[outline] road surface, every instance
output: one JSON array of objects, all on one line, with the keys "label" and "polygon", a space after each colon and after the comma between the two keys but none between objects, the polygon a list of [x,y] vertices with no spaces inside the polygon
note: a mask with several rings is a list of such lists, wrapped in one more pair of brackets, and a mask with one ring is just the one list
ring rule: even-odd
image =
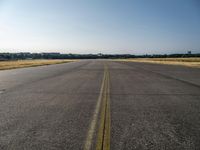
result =
[{"label": "road surface", "polygon": [[0,150],[60,150],[64,149],[75,150],[83,149],[88,150],[90,149],[133,150],[161,149],[178,150],[200,149],[200,69],[190,68],[179,66],[175,66],[127,62],[116,62],[105,60],[84,60],[82,61],[48,66],[44,66],[0,71]]}]

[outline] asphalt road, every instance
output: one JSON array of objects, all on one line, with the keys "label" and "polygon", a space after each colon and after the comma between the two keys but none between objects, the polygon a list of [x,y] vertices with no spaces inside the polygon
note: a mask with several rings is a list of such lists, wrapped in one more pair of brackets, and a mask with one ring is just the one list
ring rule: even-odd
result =
[{"label": "asphalt road", "polygon": [[0,149],[5,150],[60,150],[64,149],[75,150],[83,149],[87,150],[92,149],[96,149],[97,145],[101,145],[99,135],[104,134],[102,141],[106,141],[106,149],[119,150],[148,150],[146,149],[193,150],[200,149],[200,69],[190,68],[179,66],[174,66],[153,64],[120,62],[115,62],[103,60],[85,60],[83,61],[46,66],[0,71]]}]

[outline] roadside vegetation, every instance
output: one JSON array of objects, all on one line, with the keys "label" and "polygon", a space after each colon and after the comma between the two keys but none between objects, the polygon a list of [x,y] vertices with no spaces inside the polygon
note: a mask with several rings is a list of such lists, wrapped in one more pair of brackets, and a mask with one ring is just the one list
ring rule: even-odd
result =
[{"label": "roadside vegetation", "polygon": [[67,59],[69,60],[64,59],[66,60],[59,59],[61,60],[55,59],[36,59],[34,60],[14,60],[4,61],[0,61],[0,70],[13,69],[17,68],[32,67],[37,66],[50,65],[55,64],[66,63],[74,61],[77,61],[75,60],[71,60]]},{"label": "roadside vegetation", "polygon": [[13,60],[32,59],[116,59],[135,58],[187,58],[200,57],[200,53],[198,54],[193,54],[189,53],[183,54],[166,54],[160,55],[162,54],[145,55],[141,55],[125,54],[104,54],[100,53],[96,54],[70,54],[52,53],[36,53],[23,52],[19,53],[0,53],[0,60]]},{"label": "roadside vegetation", "polygon": [[160,55],[162,54],[144,55],[122,54],[100,54],[102,53],[96,54],[72,54],[50,53],[37,53],[21,52],[19,53],[0,53],[0,70],[5,69],[9,69],[25,67],[30,67],[34,66],[47,65],[60,63],[64,63],[78,60],[83,59],[110,59],[118,61],[127,61],[138,62],[155,63],[162,64],[177,65],[181,65],[200,68],[200,53],[196,54],[191,54],[191,52],[189,52],[185,54],[166,54]]},{"label": "roadside vegetation", "polygon": [[117,61],[121,61],[136,62],[151,63],[161,64],[174,65],[181,65],[185,66],[192,67],[200,68],[200,57],[192,57],[190,58],[138,58],[124,59],[120,59]]}]

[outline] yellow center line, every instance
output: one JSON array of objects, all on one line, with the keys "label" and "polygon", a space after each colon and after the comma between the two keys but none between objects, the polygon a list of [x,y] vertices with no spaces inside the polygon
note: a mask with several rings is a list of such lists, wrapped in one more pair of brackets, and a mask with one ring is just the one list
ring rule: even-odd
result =
[{"label": "yellow center line", "polygon": [[107,97],[106,102],[107,102],[106,109],[106,114],[105,118],[106,116],[105,122],[104,137],[103,146],[103,150],[109,150],[110,148],[110,122],[111,124],[110,117],[110,88],[109,75],[108,68],[107,70],[107,90],[106,95],[107,95],[106,99]]},{"label": "yellow center line", "polygon": [[93,138],[95,129],[96,127],[98,116],[101,105],[101,103],[103,95],[104,88],[106,75],[105,68],[104,69],[104,74],[101,86],[100,95],[99,95],[97,103],[95,109],[92,119],[92,121],[91,121],[87,136],[86,141],[84,146],[84,150],[90,150],[91,148]]},{"label": "yellow center line", "polygon": [[104,75],[103,80],[101,86],[100,95],[99,95],[97,103],[95,109],[87,136],[84,148],[84,150],[90,150],[93,142],[93,139],[98,120],[98,116],[100,112],[100,120],[98,128],[98,134],[96,144],[96,150],[109,150],[110,148],[110,123],[110,98],[109,96],[110,92],[109,75],[108,68],[105,64],[104,69]]},{"label": "yellow center line", "polygon": [[107,66],[106,67],[106,73],[105,86],[103,96],[101,112],[100,121],[100,125],[99,125],[97,141],[96,146],[96,150],[109,150],[110,148],[110,96],[109,98],[110,91],[109,78],[109,74]]}]

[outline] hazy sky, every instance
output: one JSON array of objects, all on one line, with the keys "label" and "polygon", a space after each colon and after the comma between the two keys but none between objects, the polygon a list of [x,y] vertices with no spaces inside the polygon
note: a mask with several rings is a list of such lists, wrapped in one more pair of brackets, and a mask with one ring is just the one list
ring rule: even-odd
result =
[{"label": "hazy sky", "polygon": [[129,53],[133,54],[172,53],[180,53],[189,50],[200,53],[200,0],[0,0],[0,51],[18,52],[20,51],[43,52],[82,53]]}]

